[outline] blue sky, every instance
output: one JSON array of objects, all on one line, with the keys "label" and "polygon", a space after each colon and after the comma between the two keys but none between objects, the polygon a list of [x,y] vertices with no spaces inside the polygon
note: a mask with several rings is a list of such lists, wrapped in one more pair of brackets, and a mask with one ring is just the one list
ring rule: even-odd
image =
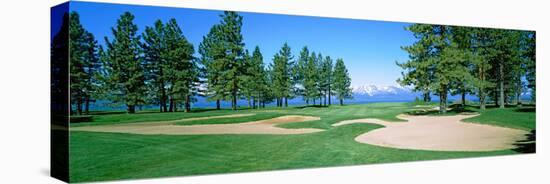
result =
[{"label": "blue sky", "polygon": [[[260,48],[266,64],[271,62],[273,55],[280,49],[284,42],[288,42],[296,59],[303,46],[307,45],[310,51],[321,52],[323,56],[330,55],[333,59],[342,57],[349,71],[353,86],[369,84],[382,85],[397,85],[395,81],[400,75],[400,68],[395,65],[395,61],[404,62],[409,57],[400,47],[414,43],[413,35],[403,28],[410,24],[404,23],[315,17],[239,12],[243,17],[243,25],[242,32],[247,49],[252,50],[257,44]],[[72,2],[69,9],[80,14],[81,22],[86,29],[95,35],[100,44],[104,44],[104,37],[111,38],[111,27],[115,26],[116,21],[123,12],[128,11],[135,15],[135,22],[139,27],[139,32],[143,31],[146,26],[151,26],[158,18],[164,22],[172,18],[176,18],[187,39],[197,48],[203,37],[209,30],[212,25],[219,23],[221,11],[144,6],[79,2]]]}]

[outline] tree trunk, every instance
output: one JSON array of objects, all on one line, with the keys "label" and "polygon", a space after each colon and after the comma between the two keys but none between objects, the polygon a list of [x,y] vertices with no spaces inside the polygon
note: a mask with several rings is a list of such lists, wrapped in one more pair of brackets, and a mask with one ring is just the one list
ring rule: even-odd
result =
[{"label": "tree trunk", "polygon": [[79,98],[78,97],[77,104],[77,115],[82,115],[82,100]]},{"label": "tree trunk", "polygon": [[233,95],[232,100],[232,110],[236,110],[237,108],[237,96],[235,91],[234,90],[232,97]]},{"label": "tree trunk", "polygon": [[499,65],[499,79],[500,77],[499,86],[499,97],[500,95],[499,104],[500,108],[504,108],[505,107],[504,100],[504,75],[503,66],[502,60]]},{"label": "tree trunk", "polygon": [[323,95],[324,100],[324,104],[326,107],[327,103],[327,96],[325,95]]},{"label": "tree trunk", "polygon": [[284,102],[285,103],[285,107],[288,107],[288,100],[286,96]]},{"label": "tree trunk", "polygon": [[173,112],[174,109],[173,104],[174,106],[173,101],[173,100],[170,96],[169,101],[169,112]]},{"label": "tree trunk", "polygon": [[331,103],[331,89],[329,84],[328,97],[328,104],[330,107]]},{"label": "tree trunk", "polygon": [[166,101],[167,103],[167,97],[163,89],[161,100],[161,104],[162,106],[163,112],[167,112],[167,106]]},{"label": "tree trunk", "polygon": [[218,110],[222,109],[220,107],[220,100],[218,100],[220,99],[216,100],[216,109]]},{"label": "tree trunk", "polygon": [[479,91],[480,108],[481,110],[485,110],[486,109],[485,98],[485,93],[481,88]]},{"label": "tree trunk", "polygon": [[249,96],[247,97],[248,103],[248,107],[251,108],[252,108],[252,106],[251,97]]},{"label": "tree trunk", "polygon": [[461,97],[462,103],[462,107],[465,107],[466,105],[466,100],[465,95],[466,97],[466,92],[464,91],[462,91]]},{"label": "tree trunk", "polygon": [[445,113],[447,112],[447,87],[444,85],[443,84],[440,88],[440,107],[439,112],[444,114]]},{"label": "tree trunk", "polygon": [[85,114],[89,114],[89,112],[90,98],[88,97],[86,97],[85,104],[85,111],[84,109],[85,113]]},{"label": "tree trunk", "polygon": [[343,99],[338,100],[340,101],[340,106],[343,106]]},{"label": "tree trunk", "polygon": [[186,95],[185,104],[185,112],[189,112],[191,111],[190,104],[190,95]]},{"label": "tree trunk", "polygon": [[521,87],[520,87],[517,92],[516,95],[516,106],[518,107],[522,107],[522,103],[520,97],[521,99]]},{"label": "tree trunk", "polygon": [[430,93],[431,92],[427,91],[423,93],[423,101],[426,102],[430,102],[431,100]]},{"label": "tree trunk", "polygon": [[127,112],[131,114],[135,113],[135,105],[127,105]]}]

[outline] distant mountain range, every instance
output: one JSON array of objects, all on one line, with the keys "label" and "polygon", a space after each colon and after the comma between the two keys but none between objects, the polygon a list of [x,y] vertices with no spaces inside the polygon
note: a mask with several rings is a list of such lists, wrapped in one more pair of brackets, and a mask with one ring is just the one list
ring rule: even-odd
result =
[{"label": "distant mountain range", "polygon": [[372,85],[352,86],[352,90],[354,98],[353,101],[356,103],[370,102],[383,101],[412,101],[416,97],[421,95],[420,93],[414,92],[410,89],[405,87],[398,86],[382,85],[374,85],[370,84]]}]

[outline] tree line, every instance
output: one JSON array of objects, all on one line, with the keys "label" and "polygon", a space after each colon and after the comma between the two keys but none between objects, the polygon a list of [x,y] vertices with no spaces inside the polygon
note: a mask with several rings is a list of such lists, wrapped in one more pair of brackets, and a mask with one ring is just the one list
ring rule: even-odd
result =
[{"label": "tree line", "polygon": [[[220,109],[221,101],[230,101],[232,110],[237,109],[238,99],[247,99],[249,108],[263,108],[266,104],[276,102],[277,107],[288,107],[288,100],[301,96],[307,104],[331,105],[331,99],[334,95],[343,106],[343,100],[351,97],[351,79],[342,59],[336,59],[336,63],[333,67],[333,60],[330,56],[323,57],[320,53],[310,52],[305,45],[295,60],[288,43],[284,43],[279,52],[273,56],[271,64],[265,66],[263,56],[258,45],[251,53],[246,49],[241,32],[243,19],[237,12],[226,11],[220,15],[221,21],[210,29],[196,50],[184,35],[176,20],[172,18],[167,22],[157,21],[151,26],[147,26],[141,34],[138,33],[138,26],[133,22],[135,17],[129,12],[123,13],[111,29],[112,39],[105,37],[105,46],[98,44],[93,35],[82,26],[77,12],[70,12],[69,44],[70,84],[71,112],[78,114],[88,114],[90,103],[99,98],[126,105],[128,113],[135,113],[137,108],[143,105],[158,104],[160,112],[174,112],[181,108],[186,112],[191,111],[191,104],[196,101],[197,96],[206,96],[208,100],[216,102],[216,108]],[[193,56],[197,50],[200,57]]]},{"label": "tree line", "polygon": [[480,109],[485,109],[488,101],[493,101],[499,108],[504,108],[506,104],[516,104],[521,106],[521,95],[530,89],[532,102],[536,100],[535,91],[536,87],[535,74],[535,46],[536,36],[534,31],[526,31],[453,26],[443,25],[413,24],[405,29],[412,32],[417,40],[414,44],[402,47],[409,55],[409,60],[403,63],[396,63],[403,69],[402,76],[398,81],[401,85],[414,87],[415,91],[423,92],[423,100],[427,102],[431,101],[430,96],[433,93],[440,97],[440,112],[445,114],[447,107],[447,95],[461,95],[462,106],[466,103],[466,94],[476,95],[479,99]]}]

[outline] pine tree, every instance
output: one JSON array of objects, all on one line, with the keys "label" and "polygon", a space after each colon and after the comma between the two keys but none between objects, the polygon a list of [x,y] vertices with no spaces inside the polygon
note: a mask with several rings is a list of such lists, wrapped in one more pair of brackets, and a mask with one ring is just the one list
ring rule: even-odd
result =
[{"label": "pine tree", "polygon": [[76,112],[79,115],[83,114],[82,105],[86,106],[84,112],[87,114],[89,110],[89,104],[95,91],[94,80],[94,76],[98,68],[97,43],[93,35],[84,29],[80,22],[78,13],[72,11],[69,16],[70,17],[69,24],[69,45],[70,79],[71,103],[75,103],[77,109]]},{"label": "pine tree", "polygon": [[108,93],[108,96],[112,101],[124,103],[127,107],[127,113],[135,113],[135,107],[138,105],[144,104],[145,100],[146,87],[144,82],[145,78],[141,54],[140,37],[137,33],[137,25],[133,24],[134,17],[130,12],[124,12],[117,21],[117,25],[112,28],[113,40],[110,41],[106,36],[105,39],[107,48],[102,57],[105,76],[105,82]]},{"label": "pine tree", "polygon": [[142,46],[144,53],[144,57],[146,73],[146,77],[149,82],[149,87],[152,92],[153,90],[153,99],[159,103],[160,112],[167,112],[167,102],[168,98],[166,90],[167,85],[166,80],[167,75],[165,74],[168,69],[168,64],[165,58],[161,57],[166,51],[165,27],[161,20],[157,20],[154,25],[154,27],[147,26],[142,36],[144,41]]},{"label": "pine tree", "polygon": [[[418,40],[411,46],[405,48],[413,60],[400,66],[407,69],[404,75],[405,80],[401,81],[402,82],[415,84],[417,89],[427,85],[430,90],[436,91],[440,99],[440,113],[446,113],[447,107],[447,97],[450,92],[460,88],[464,88],[464,81],[472,81],[473,77],[470,73],[468,65],[469,55],[453,38],[453,27],[449,26],[437,25],[415,24],[407,28],[412,31]],[[411,77],[424,77],[426,74],[424,69],[430,69],[433,75],[428,77],[429,80],[424,81],[416,80]]]},{"label": "pine tree", "polygon": [[222,36],[222,25],[218,24],[213,26],[210,31],[203,39],[199,46],[199,54],[202,56],[199,60],[202,66],[202,74],[206,79],[206,96],[209,98],[207,99],[216,101],[216,109],[220,110],[220,101],[223,100],[224,95],[225,91],[224,92],[223,84],[221,78],[222,71],[224,71],[223,65],[226,54],[223,47]]},{"label": "pine tree", "polygon": [[295,65],[293,68],[293,74],[292,74],[295,85],[296,83],[295,95],[298,96],[303,96],[303,100],[305,101],[308,106],[309,104],[309,99],[306,93],[305,83],[308,70],[307,65],[308,65],[309,57],[309,51],[307,47],[308,46],[304,46],[300,52],[299,56]]},{"label": "pine tree", "polygon": [[331,103],[331,93],[332,93],[331,89],[333,81],[332,82],[333,72],[333,65],[332,60],[330,56],[326,56],[322,63],[321,74],[321,82],[320,80],[322,91],[323,89],[324,104],[327,105],[327,100],[329,106]]},{"label": "pine tree", "polygon": [[527,87],[531,89],[530,94],[531,92],[531,99],[534,103],[536,100],[536,33],[533,31],[526,31],[524,32],[525,46],[524,51],[522,55],[525,60],[525,69],[526,75],[525,77],[527,81]]},{"label": "pine tree", "polygon": [[337,59],[336,62],[334,69],[334,90],[337,98],[340,102],[340,105],[344,105],[343,100],[346,99],[352,99],[351,79],[349,76],[348,71],[344,63],[343,59]]},{"label": "pine tree", "polygon": [[320,94],[319,95],[318,84],[318,77],[317,56],[315,52],[312,52],[308,60],[305,73],[304,86],[305,94],[305,98],[309,100],[312,100],[314,106],[316,100],[315,100]]},{"label": "pine tree", "polygon": [[226,93],[222,93],[224,99],[230,99],[233,111],[237,109],[237,100],[242,79],[242,77],[245,71],[246,67],[244,67],[244,44],[241,32],[242,22],[242,17],[235,12],[229,11],[225,11],[222,16],[221,29],[222,33],[221,46],[225,56],[219,64],[216,68],[224,70],[217,70],[222,71],[220,76],[221,82],[217,88],[221,88],[223,92],[228,92]]},{"label": "pine tree", "polygon": [[432,41],[428,39],[422,39],[427,31],[431,27],[428,25],[416,24],[406,28],[413,33],[415,38],[418,39],[413,45],[401,47],[409,54],[409,60],[404,63],[396,63],[404,70],[402,73],[402,77],[396,81],[403,86],[408,86],[412,85],[414,91],[419,91],[423,93],[423,102],[430,102],[431,98],[430,94],[431,90],[430,86],[434,75],[434,69],[428,60],[431,54],[430,46]]},{"label": "pine tree", "polygon": [[188,42],[179,26],[178,25],[175,19],[170,19],[165,28],[166,50],[161,57],[166,59],[168,66],[166,72],[166,79],[170,86],[168,92],[170,99],[170,110],[173,106],[173,111],[177,111],[177,105],[183,101],[185,112],[190,112],[190,106],[197,92],[198,76],[199,78],[198,70],[193,57],[194,50],[192,44]]},{"label": "pine tree", "polygon": [[250,64],[248,72],[251,76],[250,80],[251,84],[253,101],[252,104],[253,108],[259,108],[259,104],[263,102],[269,90],[269,86],[267,86],[266,72],[264,68],[263,57],[261,53],[260,48],[256,46],[250,58]]},{"label": "pine tree", "polygon": [[480,109],[483,110],[486,108],[486,99],[488,92],[487,90],[494,87],[495,85],[489,78],[489,72],[492,66],[490,64],[489,59],[487,55],[492,52],[492,48],[488,46],[492,40],[489,36],[488,32],[481,28],[470,28],[468,32],[471,37],[470,45],[471,44],[472,59],[471,59],[473,67],[472,73],[475,78],[473,82],[474,86],[477,90],[477,95],[479,99]]},{"label": "pine tree", "polygon": [[288,105],[288,100],[291,96],[291,92],[293,91],[293,87],[292,83],[291,72],[293,64],[291,50],[287,43],[284,44],[280,51],[274,56],[273,61],[273,76],[274,84],[273,89],[274,87],[275,94],[278,100],[278,106],[282,107],[284,102],[284,106],[287,107]]},{"label": "pine tree", "polygon": [[320,52],[319,52],[316,58],[316,62],[315,60],[317,74],[316,79],[317,79],[316,83],[318,94],[319,101],[319,105],[322,106],[323,104],[323,96],[325,96],[324,92],[325,88],[323,80],[325,79],[325,74],[323,71],[323,63],[324,58]]}]

